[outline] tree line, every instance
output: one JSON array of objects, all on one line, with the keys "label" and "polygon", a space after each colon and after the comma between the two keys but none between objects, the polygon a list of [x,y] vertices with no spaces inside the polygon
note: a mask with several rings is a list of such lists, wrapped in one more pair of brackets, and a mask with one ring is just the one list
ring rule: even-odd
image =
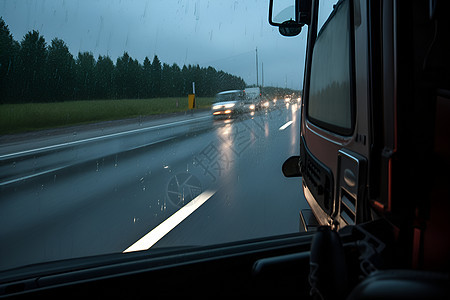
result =
[{"label": "tree line", "polygon": [[213,96],[218,92],[231,89],[244,89],[246,85],[245,81],[241,78],[222,71],[218,71],[212,67],[201,67],[197,65],[191,65],[180,67],[175,63],[171,65],[161,62],[156,54],[151,61],[147,56],[141,64],[138,60],[134,59],[126,52],[114,62],[108,55],[99,55],[97,60],[91,52],[81,52],[75,57],[71,54],[67,45],[62,39],[54,38],[48,46],[44,37],[35,30],[27,32],[20,43],[14,39],[2,17],[0,17],[0,103],[49,102],[76,100],[105,99],[131,99],[185,96],[192,91],[192,82],[195,82],[196,96],[207,97]]}]

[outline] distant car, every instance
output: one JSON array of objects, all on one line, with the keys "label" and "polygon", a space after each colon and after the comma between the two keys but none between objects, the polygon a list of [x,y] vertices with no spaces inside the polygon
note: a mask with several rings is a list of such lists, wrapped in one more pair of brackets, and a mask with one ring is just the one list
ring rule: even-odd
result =
[{"label": "distant car", "polygon": [[255,109],[255,105],[247,102],[243,90],[230,90],[218,93],[215,97],[214,102],[212,106],[212,113],[214,117],[230,117],[240,113],[253,111]]},{"label": "distant car", "polygon": [[275,106],[276,101],[272,102],[266,99],[265,99],[261,101],[261,109],[268,109],[274,106]]},{"label": "distant car", "polygon": [[262,107],[262,103],[261,90],[259,87],[248,87],[244,90],[245,100],[248,105],[248,106],[252,106],[252,109],[256,110],[261,108]]}]

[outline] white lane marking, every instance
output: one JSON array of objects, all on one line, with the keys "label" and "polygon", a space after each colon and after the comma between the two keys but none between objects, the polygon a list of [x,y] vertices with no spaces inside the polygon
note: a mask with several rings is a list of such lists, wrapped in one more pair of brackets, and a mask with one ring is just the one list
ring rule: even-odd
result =
[{"label": "white lane marking", "polygon": [[284,130],[293,123],[293,121],[289,121],[278,129],[281,130],[279,131]]},{"label": "white lane marking", "polygon": [[206,190],[188,203],[164,221],[153,229],[140,239],[132,245],[122,252],[123,253],[146,250],[150,248],[191,214],[215,194],[216,190]]},{"label": "white lane marking", "polygon": [[[84,160],[82,161],[78,161],[77,163],[71,164],[66,165],[48,170],[47,170],[29,175],[17,178],[2,182],[0,182],[0,186],[2,186],[10,184],[24,180],[29,179],[43,175],[61,170],[72,166],[78,163],[84,162]],[[166,141],[173,139],[173,137],[169,137],[169,138],[159,140],[141,145],[129,149],[129,150],[133,150],[152,145]]]},{"label": "white lane marking", "polygon": [[179,121],[157,125],[149,127],[132,130],[116,133],[101,136],[70,142],[63,143],[34,149],[27,150],[9,154],[4,155],[0,155],[0,159],[5,159],[13,157],[22,155],[29,154],[46,150],[50,150],[89,142],[100,140],[108,138],[120,136],[138,132],[156,129],[160,128],[169,127],[173,125],[183,124],[203,119],[210,118],[210,116],[198,117],[200,118]]},{"label": "white lane marking", "polygon": [[69,166],[63,166],[61,167],[55,168],[53,169],[40,172],[29,175],[3,182],[0,182],[0,186],[2,186],[17,182],[35,177],[58,171],[67,167]]}]

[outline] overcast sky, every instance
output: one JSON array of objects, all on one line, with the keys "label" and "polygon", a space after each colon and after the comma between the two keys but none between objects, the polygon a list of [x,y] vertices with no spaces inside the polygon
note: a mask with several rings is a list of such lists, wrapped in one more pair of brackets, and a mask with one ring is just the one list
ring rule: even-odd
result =
[{"label": "overcast sky", "polygon": [[54,37],[64,39],[75,58],[79,51],[91,51],[95,57],[108,54],[114,61],[125,52],[142,63],[146,55],[151,59],[156,53],[161,61],[169,64],[176,63],[181,67],[185,64],[198,64],[205,67],[210,65],[216,68],[241,77],[249,84],[256,84],[255,48],[258,48],[259,66],[259,83],[261,84],[262,63],[264,70],[264,85],[301,89],[302,85],[307,28],[299,36],[292,38],[283,37],[278,33],[278,29],[269,25],[267,19],[269,0],[209,0],[27,0],[0,0],[0,14],[7,24],[16,41],[20,42],[28,31],[36,29],[45,37],[48,45]]}]

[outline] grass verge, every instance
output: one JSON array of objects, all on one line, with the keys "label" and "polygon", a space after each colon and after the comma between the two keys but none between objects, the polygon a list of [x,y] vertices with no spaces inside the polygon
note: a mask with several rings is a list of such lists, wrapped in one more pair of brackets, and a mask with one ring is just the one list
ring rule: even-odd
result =
[{"label": "grass verge", "polygon": [[[0,104],[0,135],[5,134],[9,134],[66,126],[112,120],[116,120],[150,115],[188,111],[188,98],[178,98],[127,99],[115,100],[94,100],[47,103],[5,104]],[[213,98],[196,98],[196,108],[209,108]]]}]

